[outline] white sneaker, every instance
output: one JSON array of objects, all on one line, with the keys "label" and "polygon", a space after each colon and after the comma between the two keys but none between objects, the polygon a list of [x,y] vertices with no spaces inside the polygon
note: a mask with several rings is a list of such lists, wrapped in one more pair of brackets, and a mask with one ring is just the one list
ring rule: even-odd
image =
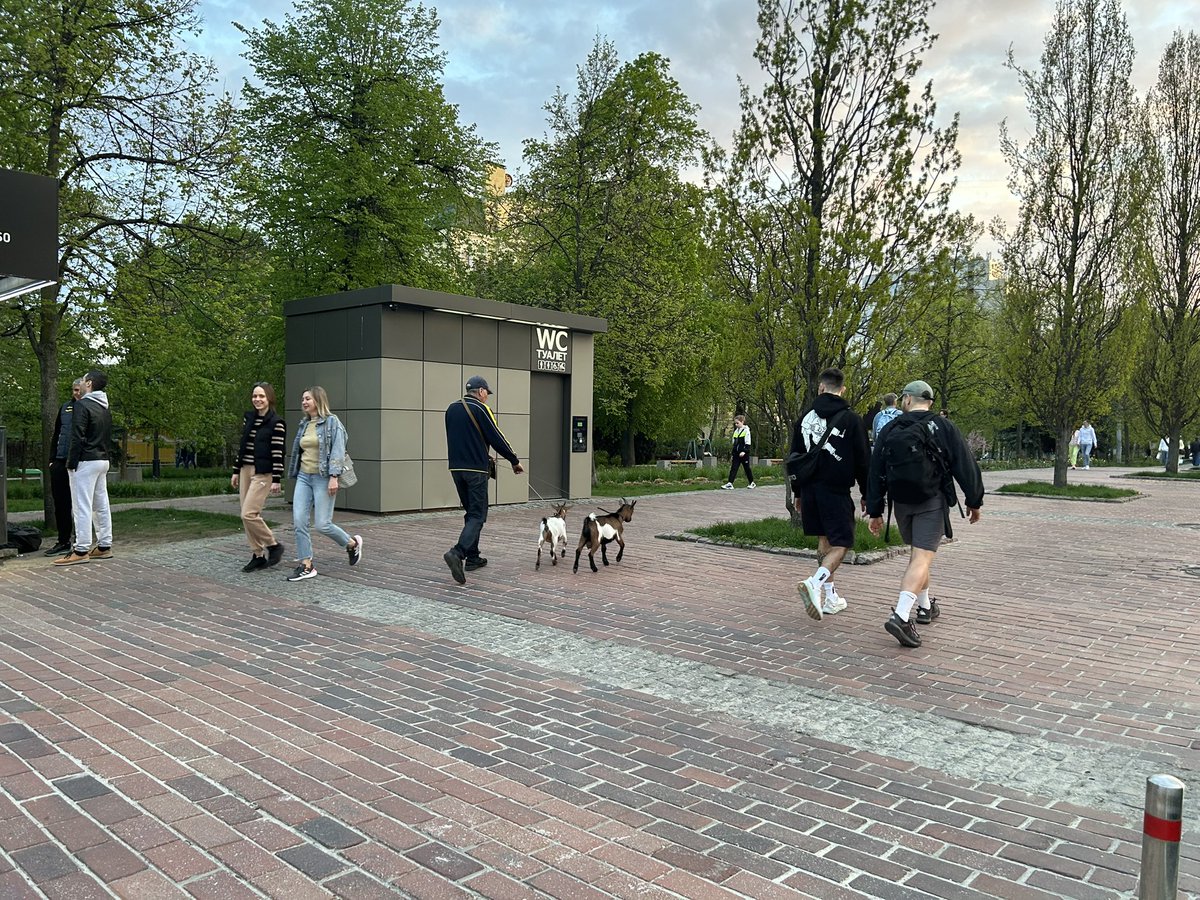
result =
[{"label": "white sneaker", "polygon": [[838,595],[834,594],[825,598],[822,608],[823,615],[832,615],[843,611],[848,605],[846,600]]},{"label": "white sneaker", "polygon": [[733,490],[734,488],[733,484],[730,481],[721,486],[723,490]]},{"label": "white sneaker", "polygon": [[821,587],[812,576],[797,584],[797,590],[803,601],[807,615],[814,620],[821,620],[823,616],[822,605],[820,601]]},{"label": "white sneaker", "polygon": [[757,486],[755,482],[751,482],[748,486],[749,489],[755,489]]}]

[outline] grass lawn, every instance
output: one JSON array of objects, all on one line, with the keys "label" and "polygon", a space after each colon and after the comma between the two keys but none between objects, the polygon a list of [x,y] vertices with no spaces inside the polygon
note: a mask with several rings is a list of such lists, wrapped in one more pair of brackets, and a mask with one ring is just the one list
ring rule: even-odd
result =
[{"label": "grass lawn", "polygon": [[[179,470],[163,468],[164,477],[157,480],[150,479],[140,482],[109,482],[108,489],[111,504],[115,506],[123,503],[238,493],[230,484],[230,472],[219,470],[200,470],[200,476],[180,474],[197,470]],[[43,506],[41,484],[40,480],[27,480],[23,482],[9,478],[7,485],[7,510],[12,513],[42,510]]]},{"label": "grass lawn", "polygon": [[[727,463],[714,468],[697,468],[690,466],[676,466],[669,469],[661,469],[653,465],[645,465],[626,468],[607,467],[597,470],[597,483],[593,488],[593,495],[608,497],[634,497],[682,492],[719,489],[725,482],[729,467]],[[783,485],[783,468],[764,465],[752,467],[758,487]],[[746,489],[744,474],[735,485],[739,489]]]},{"label": "grass lawn", "polygon": [[[242,532],[241,518],[237,515],[196,510],[182,510],[169,508],[143,508],[114,510],[112,515],[115,542],[120,545],[147,545],[190,540],[208,537],[225,537]],[[43,521],[27,523],[41,529],[46,534]],[[268,520],[268,524],[275,526],[275,522]]]},{"label": "grass lawn", "polygon": [[1163,479],[1200,480],[1200,468],[1192,468],[1173,473],[1162,469],[1156,470],[1140,471],[1132,473],[1125,477],[1137,477]]},{"label": "grass lawn", "polygon": [[1004,485],[997,489],[998,493],[1022,495],[1027,494],[1083,499],[1118,499],[1137,496],[1138,491],[1128,488],[1115,488],[1101,485],[1079,484],[1070,484],[1058,487],[1049,482],[1032,481]]},{"label": "grass lawn", "polygon": [[[767,519],[737,522],[719,522],[711,526],[691,528],[690,532],[714,539],[752,546],[815,550],[817,546],[817,538],[805,535],[801,529],[793,525],[788,519],[772,517]],[[870,533],[865,520],[856,518],[856,533],[854,551],[860,552],[883,549],[887,546],[901,546],[902,542],[897,526],[892,522],[889,541],[886,545],[882,537],[877,538]]]}]

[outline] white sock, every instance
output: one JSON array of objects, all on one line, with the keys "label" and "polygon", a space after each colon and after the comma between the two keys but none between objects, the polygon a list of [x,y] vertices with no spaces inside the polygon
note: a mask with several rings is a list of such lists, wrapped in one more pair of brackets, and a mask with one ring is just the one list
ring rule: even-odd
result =
[{"label": "white sock", "polygon": [[900,619],[905,622],[909,622],[909,615],[917,600],[917,596],[913,593],[908,591],[900,591],[895,612]]},{"label": "white sock", "polygon": [[829,579],[831,575],[830,569],[822,565],[817,570],[813,576],[813,580],[817,585],[821,585]]},{"label": "white sock", "polygon": [[836,589],[833,582],[827,580],[824,584],[824,590],[826,598],[831,598],[837,596]]},{"label": "white sock", "polygon": [[917,597],[917,604],[920,609],[929,610],[931,607],[928,589],[924,589]]}]

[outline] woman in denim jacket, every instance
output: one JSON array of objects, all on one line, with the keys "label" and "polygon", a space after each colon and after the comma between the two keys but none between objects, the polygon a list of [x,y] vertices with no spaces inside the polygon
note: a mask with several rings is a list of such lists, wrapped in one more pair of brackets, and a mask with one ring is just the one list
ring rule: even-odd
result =
[{"label": "woman in denim jacket", "polygon": [[306,417],[296,431],[288,475],[294,480],[293,509],[298,565],[288,581],[298,581],[315,577],[317,573],[312,561],[313,550],[308,517],[313,516],[317,530],[337,543],[347,551],[350,566],[356,565],[362,557],[363,539],[360,535],[351,536],[332,522],[334,502],[338,489],[347,436],[344,426],[330,410],[326,391],[318,385],[303,392],[301,405]]}]

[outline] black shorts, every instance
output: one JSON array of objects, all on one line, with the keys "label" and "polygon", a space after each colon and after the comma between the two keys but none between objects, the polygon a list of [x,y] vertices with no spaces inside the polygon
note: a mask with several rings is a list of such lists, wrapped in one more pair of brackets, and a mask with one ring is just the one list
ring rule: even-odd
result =
[{"label": "black shorts", "polygon": [[809,484],[802,487],[799,498],[802,525],[805,534],[812,536],[825,536],[831,546],[852,548],[855,540],[855,507],[848,488],[844,489],[831,488],[818,484]]},{"label": "black shorts", "polygon": [[946,506],[945,499],[939,495],[919,504],[895,503],[893,510],[902,540],[910,546],[930,551],[936,552],[946,532]]}]

